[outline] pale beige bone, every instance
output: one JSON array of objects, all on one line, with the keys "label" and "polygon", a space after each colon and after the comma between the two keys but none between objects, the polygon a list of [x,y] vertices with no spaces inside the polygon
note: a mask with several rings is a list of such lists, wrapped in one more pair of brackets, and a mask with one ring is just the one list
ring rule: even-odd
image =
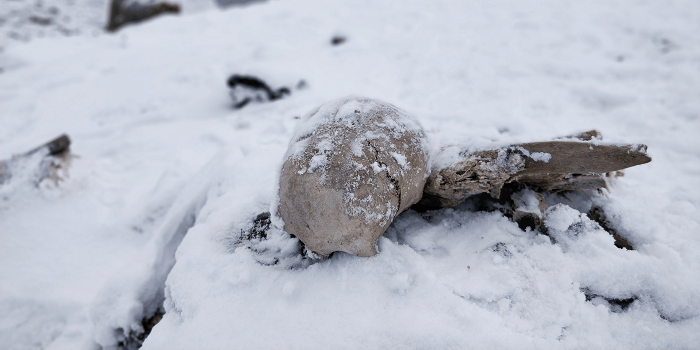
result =
[{"label": "pale beige bone", "polygon": [[290,145],[281,173],[277,214],[284,221],[284,230],[296,236],[314,253],[325,256],[337,250],[360,256],[371,256],[377,253],[375,243],[391,223],[395,216],[407,209],[421,198],[428,171],[428,148],[423,130],[417,122],[395,107],[375,100],[362,98],[352,98],[332,102],[321,107],[307,116],[301,125],[314,125],[313,131],[296,136]]}]

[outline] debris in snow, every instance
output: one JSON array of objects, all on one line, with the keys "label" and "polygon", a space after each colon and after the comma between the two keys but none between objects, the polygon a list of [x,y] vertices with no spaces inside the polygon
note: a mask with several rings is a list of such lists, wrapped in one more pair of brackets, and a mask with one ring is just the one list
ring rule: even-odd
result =
[{"label": "debris in snow", "polygon": [[244,5],[249,3],[260,2],[264,0],[215,0],[216,4],[222,9],[227,8],[233,6]]},{"label": "debris in snow", "polygon": [[627,298],[614,298],[602,296],[597,294],[593,292],[588,288],[582,288],[581,290],[584,294],[587,302],[591,302],[595,306],[599,305],[603,305],[607,307],[610,311],[616,313],[620,313],[626,311],[634,301],[638,300],[638,296],[634,296]]},{"label": "debris in snow", "polygon": [[110,4],[110,10],[106,30],[112,32],[116,31],[123,26],[130,23],[137,23],[165,13],[180,14],[180,5],[173,3],[164,2],[150,3],[141,3],[137,1],[121,0],[112,0]]},{"label": "debris in snow", "polygon": [[69,152],[70,142],[70,138],[64,134],[32,150],[20,155],[14,156],[10,160],[0,161],[0,184],[10,181],[14,173],[24,173],[38,184],[47,179],[53,181],[55,185],[67,175],[67,170],[73,157]]},{"label": "debris in snow", "polygon": [[335,251],[341,251],[360,256],[371,256],[377,253],[375,243],[397,215],[407,209],[421,198],[428,170],[428,148],[424,133],[417,121],[392,105],[368,98],[347,98],[328,103],[311,112],[302,120],[285,157],[280,179],[278,216],[284,221],[284,230],[295,235],[314,253],[325,256]]},{"label": "debris in snow", "polygon": [[164,313],[163,309],[158,309],[151,317],[144,317],[141,321],[140,329],[131,331],[128,337],[118,343],[117,348],[121,350],[135,350],[139,349],[154,327],[162,320]]},{"label": "debris in snow", "polygon": [[331,38],[331,43],[333,46],[337,46],[342,44],[347,40],[346,37],[340,35],[336,35]]},{"label": "debris in snow", "polygon": [[256,216],[253,226],[247,233],[242,233],[247,240],[258,239],[263,239],[267,238],[267,231],[269,230],[271,222],[269,212],[265,212]]},{"label": "debris in snow", "polygon": [[[230,88],[230,95],[234,103],[235,108],[241,108],[254,101],[257,102],[264,102],[278,100],[291,93],[288,87],[282,87],[276,90],[274,90],[268,86],[265,82],[258,78],[253,76],[233,75],[228,79],[227,83]],[[303,86],[307,84],[302,80],[298,85]]]},{"label": "debris in snow", "polygon": [[542,194],[526,189],[509,196],[514,201],[512,206],[513,210],[512,219],[517,223],[520,228],[524,230],[528,227],[532,230],[540,229],[543,224],[543,220],[542,216],[548,206]]},{"label": "debris in snow", "polygon": [[627,239],[618,233],[616,229],[614,229],[612,224],[602,207],[596,206],[589,211],[588,210],[587,216],[592,220],[596,222],[607,232],[612,235],[615,240],[615,246],[621,249],[634,250],[634,249]]}]

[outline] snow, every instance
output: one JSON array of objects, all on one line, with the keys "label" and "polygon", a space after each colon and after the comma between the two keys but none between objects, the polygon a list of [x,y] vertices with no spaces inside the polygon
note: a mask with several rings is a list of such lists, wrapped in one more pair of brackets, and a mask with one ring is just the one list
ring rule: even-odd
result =
[{"label": "snow", "polygon": [[[576,2],[540,0],[494,2],[422,0],[404,2],[279,0],[220,10],[203,2],[199,10],[128,26],[114,35],[99,32],[104,2],[54,2],[61,14],[73,11],[70,37],[25,21],[29,9],[0,28],[0,160],[28,151],[65,131],[72,139],[73,162],[63,182],[34,184],[38,159],[30,158],[0,190],[0,342],[3,348],[89,349],[112,348],[131,331],[141,329],[141,319],[161,306],[165,312],[142,348],[697,348],[700,344],[700,137],[700,36],[700,6],[697,1],[650,2],[627,0]],[[391,103],[414,116],[428,133],[434,167],[456,161],[460,151],[547,140],[596,128],[609,143],[647,144],[653,162],[629,169],[604,196],[591,194],[544,195],[550,207],[543,217],[551,236],[521,229],[498,212],[484,212],[470,199],[457,207],[420,214],[409,210],[398,217],[378,242],[379,255],[363,259],[339,252],[324,260],[308,252],[274,220],[265,239],[241,240],[258,214],[273,209],[281,161],[305,114],[329,101],[356,93]],[[225,82],[231,73],[257,75],[273,87],[292,86],[303,78],[308,86],[280,100],[233,110]],[[583,214],[594,205],[604,208],[611,224],[636,250],[617,249],[609,234]],[[28,2],[3,2],[0,14],[34,6]],[[340,46],[329,44],[335,32],[348,37]],[[24,40],[11,39],[9,31],[17,31]]]},{"label": "snow", "polygon": [[540,203],[534,191],[529,189],[524,189],[511,195],[511,199],[513,200],[516,207],[518,209],[525,212],[535,213],[539,216],[541,212],[539,207]]}]

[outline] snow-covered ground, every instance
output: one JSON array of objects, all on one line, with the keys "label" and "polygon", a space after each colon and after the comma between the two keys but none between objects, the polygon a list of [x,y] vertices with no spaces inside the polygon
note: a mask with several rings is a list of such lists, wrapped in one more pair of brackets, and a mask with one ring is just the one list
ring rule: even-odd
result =
[{"label": "snow-covered ground", "polygon": [[[384,1],[279,0],[220,10],[213,6],[179,16],[164,16],[108,35],[86,19],[71,36],[33,35],[25,41],[10,37],[4,24],[0,67],[0,160],[26,151],[64,132],[73,139],[71,175],[57,185],[47,181],[36,187],[28,177],[16,176],[0,187],[0,349],[71,349],[114,348],[159,307],[166,313],[143,344],[143,349],[293,348],[700,348],[700,53],[700,2],[688,1]],[[404,212],[378,241],[379,254],[367,259],[336,252],[329,260],[305,257],[299,242],[273,225],[264,239],[243,240],[258,214],[270,210],[282,159],[299,118],[322,103],[348,95],[364,95],[391,103],[415,115],[427,131],[434,152],[447,145],[483,147],[544,140],[597,128],[608,142],[647,143],[653,162],[627,170],[608,195],[549,195],[546,222],[556,243],[538,232],[523,231],[498,212],[479,212],[470,200],[455,208],[424,213]],[[292,95],[279,101],[233,109],[225,81],[233,73],[258,75],[274,87],[290,86]],[[635,250],[617,249],[611,236],[582,214],[593,206],[601,206]],[[329,42],[334,34],[348,39],[336,47]],[[0,4],[0,13],[9,13],[9,1]],[[31,158],[17,174],[32,168]],[[80,18],[102,18],[95,11]]]}]

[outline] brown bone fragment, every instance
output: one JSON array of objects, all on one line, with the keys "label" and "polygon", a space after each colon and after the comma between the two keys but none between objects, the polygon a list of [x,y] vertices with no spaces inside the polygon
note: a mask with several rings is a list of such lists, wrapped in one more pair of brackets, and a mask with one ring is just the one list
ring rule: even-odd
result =
[{"label": "brown bone fragment", "polygon": [[[594,130],[574,136],[577,140],[538,142],[507,146],[492,150],[460,153],[462,160],[450,166],[433,170],[427,181],[423,198],[417,205],[424,208],[452,207],[473,194],[486,193],[497,199],[500,195],[500,190],[505,183],[516,182],[544,190],[556,192],[570,190],[598,189],[606,186],[613,175],[609,173],[637,165],[648,163],[652,160],[646,153],[646,145],[599,144],[602,137],[599,132]],[[581,138],[591,142],[581,142]]]}]

